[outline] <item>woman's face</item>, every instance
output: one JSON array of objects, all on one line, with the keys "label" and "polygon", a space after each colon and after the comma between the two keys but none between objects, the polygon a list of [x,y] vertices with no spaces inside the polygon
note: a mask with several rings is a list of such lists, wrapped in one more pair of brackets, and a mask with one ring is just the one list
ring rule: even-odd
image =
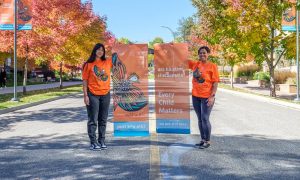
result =
[{"label": "woman's face", "polygon": [[96,55],[99,60],[104,54],[104,52],[103,47],[101,47],[96,51]]},{"label": "woman's face", "polygon": [[206,50],[207,49],[202,49],[199,51],[199,55],[198,55],[200,60],[202,61],[206,61],[208,58],[208,54]]}]

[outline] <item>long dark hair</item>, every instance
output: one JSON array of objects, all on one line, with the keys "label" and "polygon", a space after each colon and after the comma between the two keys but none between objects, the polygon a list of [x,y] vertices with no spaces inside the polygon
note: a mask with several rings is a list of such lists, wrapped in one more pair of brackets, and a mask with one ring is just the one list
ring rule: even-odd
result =
[{"label": "long dark hair", "polygon": [[86,62],[84,63],[83,68],[84,70],[84,68],[87,63],[93,63],[96,59],[96,51],[100,48],[102,47],[103,51],[103,54],[100,59],[103,61],[107,60],[106,59],[106,56],[105,49],[104,45],[100,43],[97,43],[94,47],[90,56]]}]

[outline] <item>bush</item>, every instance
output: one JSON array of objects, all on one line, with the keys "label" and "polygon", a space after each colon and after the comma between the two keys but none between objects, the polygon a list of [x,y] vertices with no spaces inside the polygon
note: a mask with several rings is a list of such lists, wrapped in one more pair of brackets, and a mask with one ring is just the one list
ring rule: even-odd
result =
[{"label": "bush", "polygon": [[275,74],[275,78],[274,76],[275,80],[275,84],[284,84],[287,80],[289,78],[294,78],[296,77],[296,73],[291,72],[287,71],[276,71]]},{"label": "bush", "polygon": [[254,72],[253,79],[256,80],[265,80],[266,82],[270,82],[270,77],[268,73],[262,72],[256,72],[255,74]]},{"label": "bush", "polygon": [[50,78],[55,79],[56,75],[55,76],[55,72],[51,71],[45,71],[44,73],[44,77],[52,77]]},{"label": "bush", "polygon": [[[72,79],[72,77],[64,72],[62,72],[62,80],[65,81],[70,81],[68,80]],[[55,75],[56,82],[57,81],[59,81],[60,77],[60,71],[54,71]]]},{"label": "bush", "polygon": [[253,77],[254,73],[260,70],[259,66],[254,64],[252,65],[246,65],[240,66],[236,69],[235,73],[235,77],[239,77],[244,76],[248,77],[249,79]]},{"label": "bush", "polygon": [[230,76],[230,72],[226,71],[219,71],[219,75],[223,77],[226,76]]},{"label": "bush", "polygon": [[296,78],[291,78],[291,77],[287,79],[285,83],[285,84],[296,85]]}]

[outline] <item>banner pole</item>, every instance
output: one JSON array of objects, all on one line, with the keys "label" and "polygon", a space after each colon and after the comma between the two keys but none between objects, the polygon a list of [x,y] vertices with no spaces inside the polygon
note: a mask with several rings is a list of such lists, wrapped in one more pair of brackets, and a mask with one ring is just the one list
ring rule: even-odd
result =
[{"label": "banner pole", "polygon": [[18,27],[17,23],[18,13],[18,0],[14,0],[14,99],[13,97],[12,101],[18,101],[17,94],[17,35]]}]

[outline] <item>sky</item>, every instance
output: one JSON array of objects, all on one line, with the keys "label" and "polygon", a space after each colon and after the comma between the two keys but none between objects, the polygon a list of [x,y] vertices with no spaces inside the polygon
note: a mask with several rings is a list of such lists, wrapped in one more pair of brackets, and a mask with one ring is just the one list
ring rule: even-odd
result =
[{"label": "sky", "polygon": [[[108,30],[112,32],[117,38],[126,37],[131,41],[135,43],[147,43],[152,40],[156,37],[162,37],[165,42],[169,42],[173,40],[173,36],[171,31],[166,28],[162,28],[161,26],[169,27],[173,31],[177,31],[178,23],[181,18],[186,18],[195,14],[196,10],[193,6],[191,0],[120,0],[92,0],[93,4],[93,9],[96,14],[107,17],[107,22]],[[84,3],[87,0],[83,0]]]}]

